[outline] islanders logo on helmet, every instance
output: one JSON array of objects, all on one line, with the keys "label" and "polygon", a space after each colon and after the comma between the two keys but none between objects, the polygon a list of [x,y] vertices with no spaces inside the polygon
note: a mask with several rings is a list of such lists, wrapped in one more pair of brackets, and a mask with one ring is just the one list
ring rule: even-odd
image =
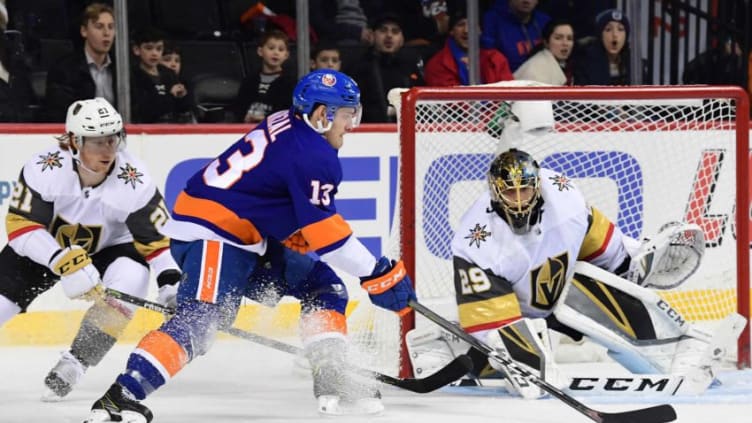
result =
[{"label": "islanders logo on helmet", "polygon": [[[319,69],[311,72],[300,79],[293,92],[293,107],[296,112],[302,115],[303,119],[316,131],[322,133],[330,129],[337,109],[348,107],[352,108],[357,116],[353,123],[353,127],[359,123],[360,109],[360,91],[356,82],[346,74],[329,69]],[[326,109],[326,117],[329,122],[326,126],[314,125],[309,122],[310,116],[318,105],[324,105]]]},{"label": "islanders logo on helmet", "polygon": [[321,80],[322,84],[329,87],[333,87],[336,83],[337,81],[336,77],[332,74],[331,73],[327,73],[323,75],[322,74]]}]

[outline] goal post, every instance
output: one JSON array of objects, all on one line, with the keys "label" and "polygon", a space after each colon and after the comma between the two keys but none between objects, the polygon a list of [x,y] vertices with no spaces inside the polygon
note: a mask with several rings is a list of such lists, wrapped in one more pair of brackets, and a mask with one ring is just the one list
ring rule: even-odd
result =
[{"label": "goal post", "polygon": [[[599,208],[628,235],[637,239],[654,235],[664,222],[679,221],[698,224],[706,234],[706,253],[699,270],[676,291],[657,291],[689,320],[700,325],[711,325],[735,310],[749,319],[749,104],[745,90],[728,86],[550,87],[522,87],[518,83],[507,86],[482,86],[447,88],[425,87],[402,91],[397,105],[399,136],[401,142],[398,226],[393,235],[393,255],[402,257],[415,285],[419,300],[449,316],[455,313],[450,241],[455,232],[471,230],[457,227],[460,217],[485,187],[485,172],[496,153],[513,145],[528,152],[544,167],[551,168],[575,180],[589,203]],[[741,368],[750,366],[750,337],[748,324],[737,345],[728,347],[727,359]],[[547,128],[534,126],[547,119],[539,112],[547,107],[553,112],[553,125]],[[400,338],[417,323],[409,318],[401,323]],[[404,374],[409,373],[409,362],[403,353],[400,365]],[[542,107],[514,107],[537,104]]]}]

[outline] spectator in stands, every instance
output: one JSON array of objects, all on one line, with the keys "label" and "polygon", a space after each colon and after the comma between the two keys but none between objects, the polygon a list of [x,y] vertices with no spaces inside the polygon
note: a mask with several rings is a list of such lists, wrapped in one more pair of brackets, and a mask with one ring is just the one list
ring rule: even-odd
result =
[{"label": "spectator in stands", "polygon": [[747,79],[744,72],[743,53],[739,43],[731,37],[726,37],[723,42],[716,47],[701,53],[684,66],[683,79],[684,84],[731,84],[740,86],[746,88]]},{"label": "spectator in stands", "polygon": [[601,11],[617,7],[617,0],[548,0],[540,3],[537,9],[549,16],[570,22],[574,32],[578,38],[596,36],[595,18]]},{"label": "spectator in stands", "polygon": [[341,58],[340,51],[335,44],[327,41],[320,41],[311,51],[310,70],[323,69],[331,69],[339,71],[341,70]]},{"label": "spectator in stands", "polygon": [[385,0],[383,6],[386,11],[401,16],[404,21],[410,23],[404,27],[405,46],[423,46],[432,54],[439,50],[442,46],[449,29],[450,8],[459,0],[414,0],[408,1],[400,0]]},{"label": "spectator in stands", "polygon": [[236,100],[233,109],[239,120],[246,123],[258,123],[271,112],[291,107],[292,92],[296,84],[296,78],[284,72],[283,66],[289,57],[289,40],[286,34],[278,30],[272,30],[264,33],[256,52],[261,58],[261,68],[259,72],[249,75],[242,83]]},{"label": "spectator in stands", "polygon": [[359,0],[309,0],[309,21],[319,39],[328,39],[343,45],[371,45],[373,41],[373,32],[368,26],[368,19]]},{"label": "spectator in stands", "polygon": [[60,59],[49,71],[47,77],[46,97],[48,120],[59,122],[64,122],[68,106],[77,100],[99,97],[104,97],[110,104],[116,104],[116,76],[115,67],[109,53],[113,45],[115,36],[115,25],[113,8],[108,5],[100,3],[93,3],[86,8],[83,13],[80,26],[80,34],[84,41],[83,50],[78,50]]},{"label": "spectator in stands", "polygon": [[[19,33],[15,31],[0,32],[0,122],[27,122],[33,120],[30,105],[33,101],[33,92],[30,79],[30,71],[27,58],[25,54]],[[0,7],[0,20],[2,20],[2,13],[4,9]]]},{"label": "spectator in stands", "polygon": [[570,60],[574,45],[574,33],[572,25],[567,20],[555,19],[548,22],[543,29],[543,44],[537,46],[530,58],[523,63],[514,73],[514,79],[531,80],[553,85],[573,85],[572,67]]},{"label": "spectator in stands", "polygon": [[[428,62],[425,69],[425,76],[426,84],[430,86],[448,86],[469,85],[468,52],[468,22],[465,15],[465,11],[460,9],[452,13],[450,34],[446,41],[444,48],[431,58]],[[488,48],[480,48],[480,70],[482,84],[514,79],[506,57],[496,49]]]},{"label": "spectator in stands", "polygon": [[162,32],[152,28],[147,28],[138,32],[134,38],[132,49],[133,54],[138,59],[131,73],[131,99],[132,121],[136,123],[191,123],[195,122],[192,112],[193,104],[186,88],[179,80],[175,72],[161,64],[165,38]]},{"label": "spectator in stands", "polygon": [[529,56],[534,47],[542,42],[543,38],[542,29],[550,19],[548,15],[536,10],[538,0],[496,0],[494,6],[486,12],[483,18],[483,31],[480,42],[482,48],[496,48],[507,58],[511,70],[515,71]]},{"label": "spectator in stands", "polygon": [[608,9],[596,16],[596,25],[600,38],[587,38],[579,41],[575,48],[574,63],[574,84],[579,85],[631,85],[630,64],[630,52],[628,40],[630,29],[630,23],[626,16],[618,9]]},{"label": "spectator in stands", "polygon": [[162,65],[172,70],[178,77],[180,79],[181,75],[182,65],[182,53],[175,43],[169,41],[165,41],[160,62]]},{"label": "spectator in stands", "polygon": [[362,122],[396,122],[396,114],[394,108],[389,106],[387,96],[390,89],[397,87],[408,88],[414,86],[424,85],[422,74],[422,62],[421,58],[402,49],[404,42],[401,18],[393,14],[384,14],[376,19],[373,24],[374,44],[356,64],[347,73],[352,76],[358,82],[361,92],[361,102],[363,106]]}]

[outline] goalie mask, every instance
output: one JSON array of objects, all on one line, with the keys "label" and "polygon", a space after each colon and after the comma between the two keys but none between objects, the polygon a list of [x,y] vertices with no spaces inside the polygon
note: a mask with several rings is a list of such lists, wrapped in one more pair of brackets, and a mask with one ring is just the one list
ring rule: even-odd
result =
[{"label": "goalie mask", "polygon": [[488,172],[488,180],[490,191],[492,209],[503,219],[507,222],[514,233],[521,235],[529,232],[532,226],[538,222],[542,202],[540,188],[539,164],[527,153],[516,149],[511,149],[498,155],[492,163]]},{"label": "goalie mask", "polygon": [[80,162],[80,149],[84,144],[87,138],[99,138],[96,142],[102,144],[114,145],[116,149],[121,150],[125,147],[125,134],[122,117],[106,99],[98,98],[76,101],[69,106],[65,123],[66,134],[59,138],[60,142],[67,139],[67,146],[76,160]]}]

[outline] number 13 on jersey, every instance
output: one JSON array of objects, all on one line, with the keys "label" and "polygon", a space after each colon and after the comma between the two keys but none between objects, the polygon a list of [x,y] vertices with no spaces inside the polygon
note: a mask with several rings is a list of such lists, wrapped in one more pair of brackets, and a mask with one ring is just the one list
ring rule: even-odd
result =
[{"label": "number 13 on jersey", "polygon": [[245,136],[244,141],[250,145],[251,149],[249,153],[245,154],[238,149],[226,158],[226,170],[219,171],[221,163],[220,158],[216,159],[205,168],[204,175],[204,179],[208,185],[217,188],[224,189],[228,189],[234,184],[242,178],[243,174],[255,168],[263,160],[265,151],[269,143],[264,130],[254,130]]}]

